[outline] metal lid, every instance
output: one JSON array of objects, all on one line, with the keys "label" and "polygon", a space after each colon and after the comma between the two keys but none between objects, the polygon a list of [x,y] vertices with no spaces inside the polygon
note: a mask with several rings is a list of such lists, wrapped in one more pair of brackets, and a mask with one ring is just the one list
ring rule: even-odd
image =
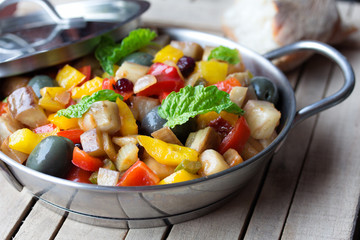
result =
[{"label": "metal lid", "polygon": [[[45,10],[24,16],[7,18],[0,21],[0,78],[12,76],[36,70],[42,68],[66,62],[89,54],[99,42],[102,35],[108,34],[116,40],[121,39],[138,26],[139,16],[147,10],[150,5],[148,2],[139,0],[134,1],[126,0],[94,0],[82,1],[54,6],[47,0],[26,0],[40,5]],[[5,0],[0,5],[0,10],[11,4],[20,2],[22,0]]]}]

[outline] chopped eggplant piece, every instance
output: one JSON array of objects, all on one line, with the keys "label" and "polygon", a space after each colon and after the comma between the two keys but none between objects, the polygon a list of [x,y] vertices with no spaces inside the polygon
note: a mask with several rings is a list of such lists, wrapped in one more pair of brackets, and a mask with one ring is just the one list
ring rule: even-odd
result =
[{"label": "chopped eggplant piece", "polygon": [[98,185],[107,186],[116,186],[120,176],[120,173],[117,171],[115,171],[103,168],[99,168],[97,179],[97,183]]},{"label": "chopped eggplant piece", "polygon": [[9,157],[13,159],[19,163],[22,164],[25,162],[29,155],[16,150],[10,148],[9,145],[9,138],[7,138],[2,142],[1,147],[1,151]]},{"label": "chopped eggplant piece", "polygon": [[31,87],[27,86],[28,87],[23,87],[16,90],[9,95],[8,99],[9,109],[12,115],[15,119],[28,126],[32,128],[36,128],[36,127],[44,125],[48,123],[47,117],[43,110],[38,104],[38,98]]},{"label": "chopped eggplant piece", "polygon": [[81,144],[84,151],[90,155],[96,157],[105,156],[106,154],[103,147],[102,136],[101,132],[96,129],[92,129],[83,133],[80,137]]},{"label": "chopped eggplant piece", "polygon": [[193,149],[201,153],[207,149],[217,149],[221,141],[221,138],[217,131],[210,127],[206,127],[206,128],[199,130],[196,132],[190,133],[188,138],[187,139],[185,146]]},{"label": "chopped eggplant piece", "polygon": [[202,165],[201,169],[199,170],[199,174],[202,176],[208,176],[227,169],[229,168],[229,166],[225,161],[222,155],[216,151],[212,149],[208,149],[204,151],[204,152],[200,154],[199,159]]},{"label": "chopped eggplant piece", "polygon": [[78,124],[83,131],[87,131],[96,128],[96,123],[94,117],[91,113],[87,112],[81,117],[83,118],[79,118],[78,123]]},{"label": "chopped eggplant piece", "polygon": [[2,142],[9,136],[17,130],[23,128],[22,124],[16,120],[12,118],[12,117],[9,113],[5,113],[0,116],[0,143]]},{"label": "chopped eggplant piece", "polygon": [[117,137],[113,137],[112,140],[114,143],[121,147],[122,147],[130,143],[134,144],[135,146],[138,142],[136,137],[135,135],[133,136]]},{"label": "chopped eggplant piece", "polygon": [[133,90],[135,94],[157,83],[157,80],[155,76],[148,74],[144,76],[139,78],[134,85],[134,86]]},{"label": "chopped eggplant piece", "polygon": [[112,134],[116,132],[120,129],[120,118],[119,111],[118,107],[116,103],[105,100],[106,101],[99,101],[92,104],[90,109],[89,111],[93,116],[96,123],[96,128],[100,130],[100,131],[107,132],[110,134]]},{"label": "chopped eggplant piece", "polygon": [[120,148],[120,149],[118,152],[115,164],[118,170],[121,172],[125,171],[133,165],[138,159],[138,154],[139,150],[138,147],[134,144],[130,143],[126,145]]},{"label": "chopped eggplant piece", "polygon": [[245,160],[247,160],[259,153],[259,151],[255,148],[248,142],[246,144],[245,142],[244,148],[241,153],[242,158]]},{"label": "chopped eggplant piece", "polygon": [[204,51],[202,47],[198,44],[194,42],[189,42],[177,41],[173,40],[170,44],[171,46],[181,50],[184,54],[186,56],[194,58],[196,60],[200,60]]},{"label": "chopped eggplant piece", "polygon": [[250,85],[251,77],[252,79],[252,74],[248,71],[244,72],[238,72],[230,74],[227,77],[227,79],[231,78],[235,78],[240,82],[241,86],[246,87]]},{"label": "chopped eggplant piece", "polygon": [[116,160],[117,152],[113,143],[110,136],[107,132],[103,132],[102,135],[103,142],[103,146],[104,150],[109,158],[113,161],[115,161]]},{"label": "chopped eggplant piece", "polygon": [[230,92],[229,97],[230,95],[230,100],[236,104],[240,107],[242,107],[243,104],[246,97],[248,88],[247,87],[243,87],[235,86],[235,88],[234,86]]},{"label": "chopped eggplant piece", "polygon": [[231,167],[235,166],[243,162],[243,160],[239,153],[234,149],[230,148],[223,154],[223,156],[228,165]]},{"label": "chopped eggplant piece", "polygon": [[151,134],[152,137],[156,138],[168,143],[175,144],[182,146],[184,146],[183,145],[173,132],[169,127],[164,127],[152,133]]}]

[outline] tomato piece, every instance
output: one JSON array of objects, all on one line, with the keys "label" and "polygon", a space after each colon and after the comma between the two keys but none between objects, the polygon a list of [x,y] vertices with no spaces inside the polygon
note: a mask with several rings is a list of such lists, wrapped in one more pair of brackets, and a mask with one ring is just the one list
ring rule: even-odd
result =
[{"label": "tomato piece", "polygon": [[8,112],[8,103],[6,102],[0,102],[0,116],[5,113]]},{"label": "tomato piece", "polygon": [[129,168],[120,179],[117,185],[118,186],[142,186],[153,185],[158,184],[160,180],[158,176],[143,162],[139,160]]},{"label": "tomato piece", "polygon": [[81,67],[79,70],[80,72],[86,76],[84,80],[84,82],[90,80],[91,76],[91,66],[89,65],[88,65]]},{"label": "tomato piece", "polygon": [[51,123],[49,124],[45,124],[47,125],[40,126],[34,129],[33,130],[34,133],[46,133],[51,132],[55,130],[57,126],[55,124]]},{"label": "tomato piece", "polygon": [[234,127],[230,132],[222,141],[220,144],[218,151],[220,154],[224,154],[229,148],[232,148],[238,151],[238,153],[241,153],[245,144],[250,136],[250,129],[244,117],[240,117],[237,121]]},{"label": "tomato piece", "polygon": [[222,81],[221,81],[215,84],[214,84],[219,90],[224,91],[230,94],[231,91],[233,87],[237,86],[241,86],[240,82],[234,77],[232,77],[226,80]]},{"label": "tomato piece", "polygon": [[74,166],[70,169],[70,170],[66,178],[66,179],[71,181],[83,183],[87,183],[91,184],[91,182],[89,179],[92,173],[93,172],[87,171],[86,171],[78,167]]},{"label": "tomato piece", "polygon": [[84,151],[80,149],[77,147],[75,147],[73,152],[73,156],[72,163],[76,166],[84,170],[89,171],[96,171],[101,167],[103,166],[103,163],[101,159],[94,157],[91,156]]},{"label": "tomato piece", "polygon": [[182,88],[184,87],[184,81],[181,76],[180,76],[176,67],[165,65],[167,64],[159,63],[159,62],[151,65],[150,70],[149,68],[148,74],[150,74],[156,77],[157,81],[156,83],[138,93],[137,95],[142,96],[159,96],[163,93],[165,92],[169,93],[173,91],[177,92],[178,91]]},{"label": "tomato piece", "polygon": [[74,144],[80,143],[80,135],[84,133],[84,131],[80,129],[68,129],[70,130],[66,130],[58,132],[57,135],[60,136],[67,138],[73,141]]}]

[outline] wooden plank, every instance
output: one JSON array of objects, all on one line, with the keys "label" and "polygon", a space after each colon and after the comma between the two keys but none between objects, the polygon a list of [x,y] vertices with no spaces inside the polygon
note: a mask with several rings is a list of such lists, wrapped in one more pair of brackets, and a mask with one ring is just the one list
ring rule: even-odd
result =
[{"label": "wooden plank", "polygon": [[236,197],[216,211],[205,216],[186,222],[174,225],[167,239],[169,240],[198,239],[216,240],[219,239],[238,239],[241,234],[245,231],[247,224],[248,217],[251,212],[252,206],[256,197],[257,192],[263,176],[264,170],[262,171],[246,185]]},{"label": "wooden plank", "polygon": [[[316,129],[308,155],[305,161],[304,167],[285,227],[283,237],[285,239],[350,239],[352,236],[354,220],[357,213],[357,208],[360,191],[359,187],[360,177],[360,165],[357,163],[360,156],[359,144],[360,138],[359,134],[360,130],[359,124],[360,112],[358,111],[359,93],[359,86],[357,86],[354,93],[346,102],[327,111],[321,114]],[[359,68],[360,62],[360,51],[346,51],[345,54],[355,67],[356,75],[360,74]],[[337,70],[332,79],[329,92],[334,92],[334,90],[339,88],[341,76]]]},{"label": "wooden plank", "polygon": [[136,229],[130,229],[127,235],[126,236],[125,240],[139,240],[150,239],[150,238],[154,240],[159,239],[159,240],[164,239],[164,238],[169,227],[158,227],[156,228]]},{"label": "wooden plank", "polygon": [[344,48],[360,48],[360,15],[359,17],[360,9],[360,5],[359,3],[355,3],[341,2],[341,0],[338,4],[339,8],[339,12],[341,16],[344,23],[345,24],[355,26],[357,29],[357,31],[349,36],[345,41],[338,45]]},{"label": "wooden plank", "polygon": [[105,239],[109,240],[116,239],[116,240],[123,239],[127,233],[127,229],[108,228],[92,225],[87,224],[80,222],[67,218],[66,220],[57,234],[55,238],[57,240],[62,240],[60,239],[68,240],[72,240],[85,239],[90,240],[95,239],[93,240]]},{"label": "wooden plank", "polygon": [[[264,236],[268,236],[271,239],[277,239],[281,234],[291,202],[303,161],[308,147],[308,143],[311,138],[315,123],[315,118],[312,117],[294,128],[290,133],[285,143],[277,154],[273,158],[262,191],[260,195],[244,239],[260,239]],[[296,91],[297,103],[298,108],[306,106],[318,100],[322,97],[331,68],[331,63],[318,56],[314,56],[309,61],[301,78]]]},{"label": "wooden plank", "polygon": [[63,215],[53,211],[46,206],[45,203],[40,200],[38,200],[25,220],[14,238],[15,239],[19,239],[23,240],[30,239],[28,240],[35,239],[39,240],[44,239],[49,239],[53,238],[54,234],[55,234],[62,223]]},{"label": "wooden plank", "polygon": [[5,180],[4,176],[0,172],[0,182],[2,183],[0,189],[0,223],[1,221],[0,228],[0,239],[10,239],[19,226],[20,226],[23,219],[30,209],[32,205],[32,197],[29,192],[25,189],[21,192],[19,192]]}]

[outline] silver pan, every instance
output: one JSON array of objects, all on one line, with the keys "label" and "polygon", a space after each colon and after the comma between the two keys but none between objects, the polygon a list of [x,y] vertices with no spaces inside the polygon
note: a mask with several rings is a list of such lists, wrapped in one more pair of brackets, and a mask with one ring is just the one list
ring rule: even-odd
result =
[{"label": "silver pan", "polygon": [[[224,38],[195,31],[183,29],[159,29],[163,33],[168,34],[174,39],[182,41],[192,41],[206,45],[221,45],[239,49],[246,67],[256,75],[266,76],[274,81],[280,91],[280,101],[278,108],[282,114],[281,120],[278,130],[278,137],[265,149],[257,155],[241,164],[219,173],[210,176],[176,184],[140,187],[108,187],[77,183],[43,174],[19,164],[0,152],[0,165],[7,179],[20,191],[23,187],[28,189],[37,197],[45,202],[54,209],[67,212],[69,217],[85,222],[111,227],[126,228],[152,227],[173,224],[201,216],[218,207],[225,201],[235,195],[269,160],[285,140],[290,130],[297,124],[307,118],[339,103],[348,97],[354,88],[355,78],[352,68],[346,59],[335,49],[319,42],[307,41],[299,42],[274,51],[262,56],[236,43]],[[270,60],[288,54],[304,50],[317,52],[331,59],[340,67],[345,80],[341,89],[332,95],[297,111],[295,98],[293,90],[284,74],[273,65]]]}]

